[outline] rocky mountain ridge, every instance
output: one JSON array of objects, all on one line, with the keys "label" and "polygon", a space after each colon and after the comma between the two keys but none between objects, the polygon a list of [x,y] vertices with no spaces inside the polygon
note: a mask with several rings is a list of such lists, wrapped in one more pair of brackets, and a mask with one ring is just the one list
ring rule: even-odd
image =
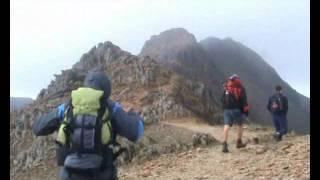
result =
[{"label": "rocky mountain ridge", "polygon": [[[71,91],[81,86],[86,73],[92,69],[99,68],[104,70],[109,76],[112,82],[111,100],[120,101],[124,108],[132,107],[137,110],[141,111],[146,124],[146,135],[139,144],[134,144],[122,139],[118,140],[129,149],[128,153],[119,159],[119,164],[125,164],[129,162],[138,162],[152,158],[161,154],[179,151],[186,151],[197,145],[194,141],[206,145],[217,142],[214,137],[203,135],[194,135],[197,133],[174,127],[162,125],[161,122],[187,118],[193,118],[200,122],[205,122],[215,126],[222,123],[222,111],[220,106],[221,82],[221,77],[227,77],[210,57],[204,48],[196,42],[195,37],[187,33],[181,37],[185,41],[175,43],[169,48],[165,46],[163,50],[157,49],[162,53],[166,53],[169,49],[174,48],[170,56],[160,56],[154,57],[148,53],[153,52],[156,48],[138,56],[134,56],[108,41],[95,46],[81,57],[79,61],[70,69],[64,70],[44,89],[38,95],[36,100],[24,109],[12,112],[10,116],[10,177],[21,179],[34,177],[39,168],[45,168],[48,174],[57,174],[46,167],[50,165],[56,168],[54,158],[55,154],[54,147],[55,134],[47,137],[35,137],[31,131],[32,123],[43,114],[56,107],[61,103],[68,101]],[[171,31],[164,33],[168,38],[164,42],[172,38]],[[183,29],[177,29],[173,34],[179,33]],[[163,63],[161,58],[167,58]],[[148,49],[147,44],[143,49]],[[162,38],[156,40],[162,42]]]}]

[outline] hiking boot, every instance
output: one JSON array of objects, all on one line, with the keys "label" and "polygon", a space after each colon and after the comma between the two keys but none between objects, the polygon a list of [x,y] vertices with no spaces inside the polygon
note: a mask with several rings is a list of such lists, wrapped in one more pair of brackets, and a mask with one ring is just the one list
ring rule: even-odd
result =
[{"label": "hiking boot", "polygon": [[282,140],[282,136],[280,134],[278,137],[277,135],[276,141],[278,141],[278,142]]},{"label": "hiking boot", "polygon": [[274,135],[274,139],[277,141],[281,141],[282,139],[282,137],[280,133],[278,132],[277,131]]},{"label": "hiking boot", "polygon": [[227,153],[229,152],[228,147],[228,146],[227,142],[223,142],[223,147],[222,152]]},{"label": "hiking boot", "polygon": [[242,143],[242,140],[240,139],[237,140],[236,148],[242,148],[246,146],[246,144]]}]

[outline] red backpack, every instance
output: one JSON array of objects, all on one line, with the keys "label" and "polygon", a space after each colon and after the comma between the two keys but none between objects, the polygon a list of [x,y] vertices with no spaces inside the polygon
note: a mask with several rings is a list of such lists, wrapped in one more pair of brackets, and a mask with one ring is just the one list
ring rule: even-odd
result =
[{"label": "red backpack", "polygon": [[235,79],[233,80],[228,80],[228,82],[226,84],[226,91],[231,94],[233,94],[236,100],[239,101],[242,93],[242,84],[240,80],[241,79]]}]

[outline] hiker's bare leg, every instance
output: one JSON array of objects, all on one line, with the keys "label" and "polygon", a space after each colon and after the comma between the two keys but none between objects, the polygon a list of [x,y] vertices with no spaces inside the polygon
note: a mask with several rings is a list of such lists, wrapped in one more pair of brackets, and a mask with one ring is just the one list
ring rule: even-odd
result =
[{"label": "hiker's bare leg", "polygon": [[228,133],[230,126],[228,125],[224,125],[223,137],[223,141],[226,142],[227,142],[228,137]]},{"label": "hiker's bare leg", "polygon": [[238,126],[238,139],[241,139],[243,134],[243,129],[244,131],[243,126],[242,124]]}]

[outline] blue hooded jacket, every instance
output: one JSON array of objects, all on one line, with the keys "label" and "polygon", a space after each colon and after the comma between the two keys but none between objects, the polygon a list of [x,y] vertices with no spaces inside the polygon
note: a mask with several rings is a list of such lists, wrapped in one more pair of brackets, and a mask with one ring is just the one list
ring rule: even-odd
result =
[{"label": "blue hooded jacket", "polygon": [[[142,117],[137,114],[133,112],[125,112],[119,102],[112,102],[109,98],[111,91],[111,84],[109,79],[104,72],[97,72],[93,71],[88,73],[84,81],[84,86],[99,90],[104,90],[104,98],[108,107],[111,112],[111,123],[113,131],[117,134],[128,139],[128,140],[136,142],[143,136],[144,132],[144,125]],[[32,128],[35,135],[40,136],[44,136],[52,133],[59,128],[60,124],[64,118],[64,112],[66,108],[66,104],[61,104],[54,110],[46,115],[39,118],[39,120],[34,123]]]}]

